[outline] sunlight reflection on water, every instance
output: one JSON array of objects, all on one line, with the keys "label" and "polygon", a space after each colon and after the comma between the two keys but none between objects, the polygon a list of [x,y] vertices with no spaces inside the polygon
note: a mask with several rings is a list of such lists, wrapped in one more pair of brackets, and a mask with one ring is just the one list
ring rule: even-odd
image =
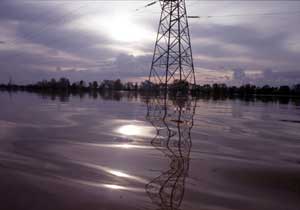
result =
[{"label": "sunlight reflection on water", "polygon": [[130,175],[127,173],[123,172],[119,170],[112,169],[108,167],[103,166],[89,163],[82,162],[78,162],[74,162],[80,165],[82,165],[91,168],[104,171],[105,172],[111,175],[117,176],[118,177],[130,179],[136,181],[143,183],[147,183],[147,180],[143,179],[143,178],[131,175]]},{"label": "sunlight reflection on water", "polygon": [[61,180],[68,181],[66,182],[76,183],[92,187],[102,188],[106,188],[114,190],[121,190],[137,192],[144,192],[144,189],[142,188],[128,187],[115,184],[108,184],[96,182],[89,181],[85,181],[76,179],[61,177],[57,177]]},{"label": "sunlight reflection on water", "polygon": [[[216,100],[198,99],[195,104],[188,100],[171,100],[163,101],[158,98],[145,99],[141,97],[135,100],[126,99],[118,101],[86,98],[80,99],[73,97],[61,107],[61,102],[24,93],[13,97],[14,103],[3,98],[0,92],[1,105],[0,117],[0,203],[8,206],[10,210],[39,210],[43,206],[49,206],[50,210],[55,209],[101,209],[104,202],[108,203],[107,209],[158,209],[162,210],[239,209],[249,206],[253,209],[295,209],[300,201],[295,199],[299,194],[298,186],[300,170],[299,141],[300,137],[299,110],[296,106],[279,104],[275,105],[259,102],[249,103],[237,100]],[[27,194],[34,200],[42,201],[40,205],[31,205],[23,201]],[[51,202],[52,195],[57,196],[58,202]],[[63,208],[56,208],[55,203],[60,203]],[[17,203],[22,203],[22,207],[14,208]],[[279,189],[282,196],[278,197],[278,191],[273,189]],[[74,206],[69,207],[68,198]],[[113,204],[122,204],[118,207],[114,208]]]},{"label": "sunlight reflection on water", "polygon": [[141,127],[134,125],[125,125],[117,129],[117,132],[121,134],[130,136],[135,135],[135,136],[139,135],[139,136],[143,134],[143,129]]},{"label": "sunlight reflection on water", "polygon": [[[134,121],[130,122],[129,120],[128,124],[119,126],[116,130],[115,128],[115,132],[124,136],[129,136],[146,137],[153,137],[155,133],[155,129],[152,127],[143,125],[139,125],[142,123],[140,122]],[[120,121],[123,123],[125,122]],[[136,124],[133,124],[134,123]]]},{"label": "sunlight reflection on water", "polygon": [[152,149],[154,148],[150,146],[140,145],[136,145],[124,143],[120,144],[97,144],[89,143],[85,143],[81,145],[91,146],[102,147],[114,148],[121,149]]}]

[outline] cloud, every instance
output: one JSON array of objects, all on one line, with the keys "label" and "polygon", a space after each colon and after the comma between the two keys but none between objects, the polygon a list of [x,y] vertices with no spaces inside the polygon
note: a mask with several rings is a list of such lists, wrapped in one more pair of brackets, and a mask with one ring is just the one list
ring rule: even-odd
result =
[{"label": "cloud", "polygon": [[[148,76],[151,62],[155,38],[153,36],[153,42],[149,42],[150,34],[144,41],[124,42],[116,40],[104,33],[103,29],[91,30],[76,23],[84,17],[90,15],[110,15],[108,11],[113,10],[113,16],[125,9],[116,3],[110,6],[95,3],[91,4],[85,2],[67,3],[40,2],[2,1],[0,7],[0,30],[5,32],[0,37],[0,58],[0,82],[7,82],[7,78],[11,75],[16,81],[25,82],[35,81],[45,78],[67,76],[74,80],[112,79],[117,78],[125,79],[130,78],[144,78]],[[262,20],[254,24],[238,22],[240,19],[249,20],[249,18],[240,18],[236,21],[191,22],[191,32],[194,60],[196,71],[199,76],[198,81],[204,82],[229,81],[228,76],[232,76],[235,82],[259,82],[293,83],[299,80],[299,67],[300,51],[288,47],[288,43],[297,41],[296,21],[289,17],[289,25],[285,24],[282,19],[278,21]],[[157,30],[159,14],[149,15],[146,11],[132,19],[155,34]],[[221,6],[210,3],[208,8],[217,7],[212,12],[223,11]],[[95,21],[95,27],[99,27],[102,20],[100,16]],[[253,72],[261,72],[260,79],[254,78]],[[241,8],[238,4],[234,6],[237,11]],[[193,10],[197,11],[198,6],[193,6]],[[204,3],[201,10],[206,11]],[[264,69],[273,69],[269,73]],[[133,3],[130,9],[136,8]],[[254,5],[256,9],[260,5]]]},{"label": "cloud", "polygon": [[266,85],[267,84],[273,86],[287,85],[291,85],[299,83],[300,79],[300,71],[275,71],[271,69],[266,69],[258,73],[252,74],[253,73],[248,71],[248,72],[244,69],[234,69],[233,71],[232,69],[233,75],[232,79],[228,81],[229,86],[230,85],[234,85],[238,86],[246,84],[254,84],[260,86]]},{"label": "cloud", "polygon": [[234,69],[233,72],[233,80],[243,81],[246,77],[245,71],[242,69]]},{"label": "cloud", "polygon": [[[30,23],[34,22],[37,23],[44,23],[49,24],[53,22],[57,23],[65,24],[64,23],[73,19],[79,16],[78,11],[81,7],[76,4],[68,10],[66,10],[66,3],[49,3],[45,2],[29,1],[24,2],[13,0],[9,1],[1,1],[0,14],[0,19],[3,21],[14,21]],[[58,21],[62,19],[64,21]]]},{"label": "cloud", "polygon": [[[264,35],[255,29],[239,25],[235,26],[219,25],[211,25],[198,28],[194,27],[193,36],[197,40],[193,42],[193,49],[196,54],[201,54],[215,58],[217,63],[219,58],[232,58],[230,62],[231,64],[235,63],[240,64],[239,58],[247,58],[247,60],[243,59],[242,63],[248,63],[249,66],[254,65],[249,68],[257,67],[264,68],[278,66],[284,66],[290,69],[292,69],[299,66],[298,61],[300,57],[300,54],[287,50],[284,45],[285,41],[288,39],[288,35],[283,33]],[[201,38],[205,40],[206,39],[213,40],[210,42],[196,42]],[[227,64],[227,62],[221,59],[224,64]]]}]

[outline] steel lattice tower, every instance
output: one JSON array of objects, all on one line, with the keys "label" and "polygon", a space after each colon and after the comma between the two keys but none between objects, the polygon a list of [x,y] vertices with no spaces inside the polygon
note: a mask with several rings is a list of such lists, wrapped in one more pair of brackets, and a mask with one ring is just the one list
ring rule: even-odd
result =
[{"label": "steel lattice tower", "polygon": [[192,84],[196,84],[194,69],[191,45],[188,21],[185,0],[160,0],[161,7],[162,9],[154,52],[150,73],[149,80],[154,83],[167,85],[175,80],[186,81]]}]

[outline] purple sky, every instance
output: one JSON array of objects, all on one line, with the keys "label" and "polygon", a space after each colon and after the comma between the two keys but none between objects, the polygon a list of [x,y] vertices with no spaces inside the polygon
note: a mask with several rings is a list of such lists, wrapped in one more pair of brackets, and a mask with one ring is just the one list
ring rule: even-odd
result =
[{"label": "purple sky", "polygon": [[[133,1],[81,1],[1,0],[0,8],[0,82],[8,82],[10,77],[17,83],[28,83],[43,79],[58,78],[64,76],[69,78],[73,81],[83,79],[88,81],[120,78],[124,80],[141,81],[148,77],[159,18],[160,10],[159,4],[136,12],[135,10],[152,1],[139,0]],[[224,82],[228,84],[255,83],[259,85],[267,83],[274,85],[300,83],[300,1],[216,1],[186,0],[189,15],[216,16],[212,18],[190,19],[190,27],[197,82],[201,84],[205,83]],[[264,13],[279,13],[276,15],[258,15]],[[231,14],[238,16],[227,17]]]}]

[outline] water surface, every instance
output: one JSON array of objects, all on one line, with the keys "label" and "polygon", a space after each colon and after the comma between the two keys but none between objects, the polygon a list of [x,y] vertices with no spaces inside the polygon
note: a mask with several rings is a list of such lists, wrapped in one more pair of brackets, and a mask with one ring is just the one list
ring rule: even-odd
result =
[{"label": "water surface", "polygon": [[134,95],[129,97],[117,93],[100,97],[94,95],[64,97],[44,96],[31,93],[14,93],[0,92],[0,209],[17,210],[88,210],[116,209],[183,210],[295,210],[300,209],[300,108],[296,103],[263,102],[258,100],[250,101],[235,100],[191,99],[175,100]]}]

